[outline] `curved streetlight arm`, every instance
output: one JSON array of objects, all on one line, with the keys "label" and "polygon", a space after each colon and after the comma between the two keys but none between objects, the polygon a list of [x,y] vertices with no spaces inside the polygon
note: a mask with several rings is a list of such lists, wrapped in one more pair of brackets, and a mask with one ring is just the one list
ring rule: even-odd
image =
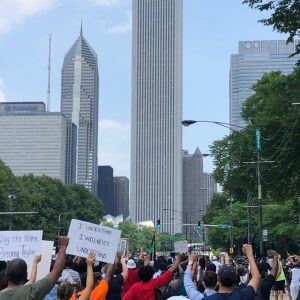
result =
[{"label": "curved streetlight arm", "polygon": [[183,120],[181,123],[182,125],[187,127],[193,124],[198,123],[210,123],[219,125],[237,133],[241,133],[236,129],[234,129],[231,127],[236,127],[240,129],[243,129],[244,127],[237,125],[232,124],[224,122],[217,121],[205,120]]}]

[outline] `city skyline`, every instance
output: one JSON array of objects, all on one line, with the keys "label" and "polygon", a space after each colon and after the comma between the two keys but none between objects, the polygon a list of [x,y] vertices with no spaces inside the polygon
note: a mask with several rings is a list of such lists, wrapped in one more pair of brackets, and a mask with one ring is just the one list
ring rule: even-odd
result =
[{"label": "city skyline", "polygon": [[[81,20],[83,20],[83,31],[100,58],[100,113],[99,132],[100,140],[98,152],[99,159],[98,164],[113,165],[116,175],[129,176],[130,132],[131,64],[131,1],[103,1],[89,0],[85,2],[61,0],[36,1],[34,10],[24,1],[19,1],[26,9],[16,15],[17,8],[3,0],[0,5],[0,12],[3,22],[0,26],[0,44],[3,54],[0,59],[0,99],[7,101],[23,101],[42,100],[46,102],[47,90],[48,36],[52,33],[51,111],[60,111],[60,70],[66,49],[77,38]],[[243,4],[238,0],[234,0],[229,3],[202,3],[196,0],[184,1],[183,34],[183,119],[205,119],[229,121],[229,79],[230,55],[238,52],[238,40],[265,40],[284,39],[285,37],[256,22],[264,16]],[[203,153],[207,153],[209,144],[214,140],[222,137],[228,131],[212,124],[202,124],[183,129],[183,148],[192,151],[198,146]],[[205,158],[204,171],[211,172],[212,166],[211,158]],[[22,46],[22,51],[14,52]],[[24,44],[31,45],[24,48]]]}]

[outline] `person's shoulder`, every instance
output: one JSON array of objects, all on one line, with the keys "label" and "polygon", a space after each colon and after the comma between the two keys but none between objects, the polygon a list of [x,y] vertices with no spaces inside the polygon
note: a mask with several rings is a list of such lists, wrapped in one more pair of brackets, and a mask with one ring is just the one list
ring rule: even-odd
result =
[{"label": "person's shoulder", "polygon": [[235,291],[235,293],[238,293],[243,295],[244,297],[253,299],[255,296],[255,291],[253,287],[254,286],[249,285],[239,290]]}]

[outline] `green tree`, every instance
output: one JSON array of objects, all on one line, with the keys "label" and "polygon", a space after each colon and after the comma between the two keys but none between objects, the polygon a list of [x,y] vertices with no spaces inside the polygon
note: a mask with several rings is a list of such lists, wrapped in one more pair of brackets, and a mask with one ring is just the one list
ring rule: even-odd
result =
[{"label": "green tree", "polygon": [[[295,37],[297,37],[300,26],[300,4],[298,0],[245,0],[242,2],[250,7],[258,10],[262,12],[267,12],[271,13],[270,17],[259,20],[259,21],[266,26],[272,26],[274,30],[278,31],[280,33],[284,33],[289,34],[287,41],[288,42],[294,41]],[[300,45],[297,44],[295,54],[300,52]]]}]

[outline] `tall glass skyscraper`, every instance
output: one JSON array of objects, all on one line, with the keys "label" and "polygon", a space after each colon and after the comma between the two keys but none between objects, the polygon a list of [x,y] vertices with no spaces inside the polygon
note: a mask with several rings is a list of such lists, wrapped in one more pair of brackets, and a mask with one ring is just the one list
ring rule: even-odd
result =
[{"label": "tall glass skyscraper", "polygon": [[132,36],[133,42],[132,65],[132,108],[131,163],[130,216],[136,222],[161,220],[162,225],[161,230],[172,233],[181,231],[182,201],[182,157],[181,153],[182,137],[181,130],[182,106],[182,0],[133,0],[133,25]]},{"label": "tall glass skyscraper", "polygon": [[245,126],[245,122],[241,116],[241,112],[242,106],[246,99],[253,94],[252,87],[262,76],[265,73],[273,71],[280,71],[287,75],[292,72],[295,65],[300,56],[288,57],[295,51],[295,47],[298,41],[287,44],[285,40],[263,40],[261,41],[239,41],[239,47],[238,54],[231,55],[230,70],[230,123],[239,126]]},{"label": "tall glass skyscraper", "polygon": [[66,172],[66,183],[68,184],[76,182],[84,185],[96,195],[97,183],[97,156],[98,134],[98,84],[99,86],[97,56],[95,52],[83,36],[81,28],[79,37],[65,55],[62,71],[61,88],[61,112],[68,118],[67,143]]}]

